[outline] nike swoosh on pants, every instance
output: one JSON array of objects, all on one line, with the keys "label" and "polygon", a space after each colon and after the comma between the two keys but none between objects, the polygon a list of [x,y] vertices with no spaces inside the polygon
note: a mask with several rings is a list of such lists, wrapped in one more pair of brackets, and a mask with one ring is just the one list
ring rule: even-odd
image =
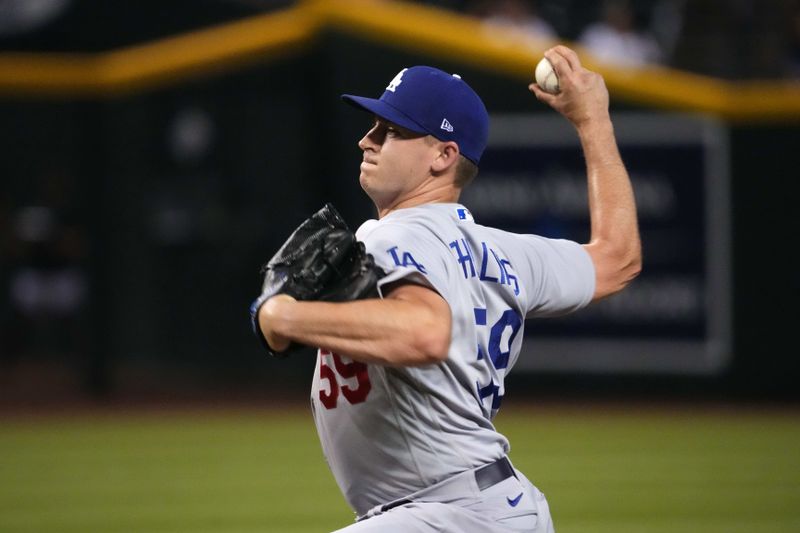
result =
[{"label": "nike swoosh on pants", "polygon": [[519,495],[512,499],[507,497],[507,501],[510,506],[512,507],[516,507],[520,501],[524,493],[520,493]]}]

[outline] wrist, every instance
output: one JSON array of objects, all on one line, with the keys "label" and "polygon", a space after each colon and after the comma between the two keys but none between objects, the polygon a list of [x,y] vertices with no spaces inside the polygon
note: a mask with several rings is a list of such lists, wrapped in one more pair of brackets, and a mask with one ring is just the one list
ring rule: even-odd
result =
[{"label": "wrist", "polygon": [[296,300],[291,296],[284,294],[279,294],[266,301],[261,307],[258,314],[258,320],[259,326],[266,340],[272,349],[279,352],[285,350],[290,345],[290,339],[282,333],[285,329],[286,315],[289,306],[293,305]]},{"label": "wrist", "polygon": [[601,135],[613,135],[614,130],[609,114],[604,114],[604,115],[588,118],[575,126],[580,137],[589,137]]}]

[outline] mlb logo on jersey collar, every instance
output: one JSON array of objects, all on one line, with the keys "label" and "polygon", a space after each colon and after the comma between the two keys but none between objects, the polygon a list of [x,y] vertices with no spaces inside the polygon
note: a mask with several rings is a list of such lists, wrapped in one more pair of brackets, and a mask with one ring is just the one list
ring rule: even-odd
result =
[{"label": "mlb logo on jersey collar", "polygon": [[456,214],[458,219],[464,221],[474,222],[474,219],[470,211],[462,207],[456,208]]}]

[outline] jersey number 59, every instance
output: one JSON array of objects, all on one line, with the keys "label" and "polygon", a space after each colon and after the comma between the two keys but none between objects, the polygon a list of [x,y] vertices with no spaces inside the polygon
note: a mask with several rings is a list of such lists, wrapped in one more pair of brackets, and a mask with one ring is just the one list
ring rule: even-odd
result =
[{"label": "jersey number 59", "polygon": [[[328,381],[328,392],[320,386],[319,395],[320,400],[326,409],[334,409],[337,405],[340,392],[350,404],[356,404],[364,402],[371,389],[367,365],[358,361],[344,362],[341,356],[327,350],[319,350],[319,360],[320,382]],[[343,384],[339,384],[339,378],[347,381]],[[333,366],[329,365],[332,360]]]}]

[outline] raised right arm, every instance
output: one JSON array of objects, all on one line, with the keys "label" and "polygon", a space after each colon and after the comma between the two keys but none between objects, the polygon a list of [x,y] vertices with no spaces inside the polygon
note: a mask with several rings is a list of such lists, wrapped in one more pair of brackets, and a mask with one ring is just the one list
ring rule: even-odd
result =
[{"label": "raised right arm", "polygon": [[591,229],[590,241],[584,247],[592,258],[596,274],[596,287],[593,301],[620,291],[640,273],[642,263],[641,246],[634,195],[629,177],[619,153],[609,112],[609,96],[602,77],[582,66],[575,52],[564,46],[557,46],[544,53],[558,74],[561,93],[554,95],[546,93],[535,84],[529,86],[538,99],[548,104],[567,118],[576,127],[586,161]]}]

